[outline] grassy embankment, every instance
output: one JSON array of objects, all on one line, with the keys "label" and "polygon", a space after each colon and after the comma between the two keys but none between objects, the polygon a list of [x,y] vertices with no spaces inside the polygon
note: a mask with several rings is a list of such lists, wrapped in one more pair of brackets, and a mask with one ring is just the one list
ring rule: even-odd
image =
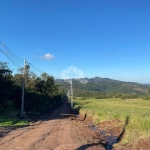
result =
[{"label": "grassy embankment", "polygon": [[136,143],[141,139],[145,139],[150,137],[150,100],[138,100],[140,99],[134,100],[130,100],[110,99],[102,99],[98,100],[94,99],[81,100],[80,98],[76,98],[74,101],[74,108],[76,109],[80,109],[80,114],[87,114],[87,116],[92,116],[93,120],[93,122],[98,123],[105,121],[109,121],[113,120],[118,119],[123,122],[125,122],[126,118],[129,118],[129,122],[125,129],[126,129],[124,138],[115,146],[122,146],[129,145],[135,143]]},{"label": "grassy embankment", "polygon": [[5,127],[14,126],[18,127],[16,126],[20,127],[18,126],[24,126],[28,125],[28,122],[26,121],[21,120],[13,118],[2,116],[0,116],[0,126]]}]

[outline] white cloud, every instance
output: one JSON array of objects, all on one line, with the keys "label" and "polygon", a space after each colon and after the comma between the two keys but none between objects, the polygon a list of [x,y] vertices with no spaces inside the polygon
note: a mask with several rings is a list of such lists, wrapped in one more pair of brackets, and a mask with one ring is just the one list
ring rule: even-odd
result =
[{"label": "white cloud", "polygon": [[50,60],[54,59],[54,56],[49,53],[47,54],[46,54],[43,56],[38,57],[41,59]]},{"label": "white cloud", "polygon": [[43,58],[49,60],[51,60],[55,57],[49,53],[47,54],[45,54]]}]

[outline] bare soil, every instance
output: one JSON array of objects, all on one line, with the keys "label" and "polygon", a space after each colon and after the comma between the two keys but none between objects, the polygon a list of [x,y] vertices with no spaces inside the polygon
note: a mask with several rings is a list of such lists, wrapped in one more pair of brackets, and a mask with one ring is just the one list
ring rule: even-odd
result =
[{"label": "bare soil", "polygon": [[64,104],[60,106],[55,110],[46,114],[42,117],[40,117],[38,121],[31,123],[30,126],[21,128],[13,129],[15,128],[0,128],[0,150],[85,150],[83,149],[92,150],[105,150],[105,148],[101,143],[100,145],[100,140],[98,136],[86,126],[83,125],[82,121],[80,121],[72,119],[72,115],[70,113],[70,108],[68,104],[64,102]]},{"label": "bare soil", "polygon": [[[98,124],[94,127],[99,128],[98,132],[91,129],[91,125],[88,124],[93,120],[84,116],[78,118],[75,113],[71,111],[70,107],[66,101],[65,103],[60,106],[54,110],[47,113],[39,117],[35,121],[31,122],[29,126],[20,128],[8,127],[10,128],[4,128],[0,127],[0,150],[107,150],[107,144],[108,146],[107,138],[112,135],[116,136],[120,141],[124,134],[124,123],[122,123],[118,120],[109,121]],[[134,144],[129,147],[115,148],[112,150],[150,150],[150,139],[144,139],[137,144]],[[106,131],[105,135],[100,132],[99,131]]]}]

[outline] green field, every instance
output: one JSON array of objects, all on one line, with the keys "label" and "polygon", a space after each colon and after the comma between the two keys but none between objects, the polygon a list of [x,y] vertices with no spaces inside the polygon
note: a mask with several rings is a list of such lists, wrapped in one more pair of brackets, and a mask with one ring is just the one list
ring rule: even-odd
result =
[{"label": "green field", "polygon": [[150,100],[135,99],[131,100],[109,99],[102,99],[98,100],[94,99],[81,100],[81,98],[75,98],[74,101],[74,108],[79,110],[80,114],[87,114],[87,116],[92,116],[93,120],[93,122],[98,123],[105,121],[109,121],[113,120],[118,119],[123,122],[125,122],[126,118],[129,118],[129,122],[126,128],[125,136],[117,145],[121,146],[122,145],[129,145],[129,144],[138,142],[138,140],[143,139],[149,138],[150,136]]}]

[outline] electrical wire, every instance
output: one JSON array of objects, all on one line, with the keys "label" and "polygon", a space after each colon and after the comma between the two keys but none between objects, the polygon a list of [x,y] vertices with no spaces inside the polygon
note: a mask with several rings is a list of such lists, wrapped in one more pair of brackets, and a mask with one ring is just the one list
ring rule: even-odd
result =
[{"label": "electrical wire", "polygon": [[[6,55],[6,56],[14,66],[18,69],[18,68],[22,68],[23,65],[24,67],[24,62],[23,64],[24,60],[19,57],[8,48],[4,43],[0,41],[0,45],[2,45],[8,53],[7,53],[3,50],[1,48],[1,52],[5,55]],[[44,72],[33,66],[31,63],[27,62],[26,61],[27,65],[31,66],[30,67],[30,70],[33,70],[33,72],[44,73]]]},{"label": "electrical wire", "polygon": [[22,59],[12,52],[4,43],[0,41],[0,43],[5,49],[6,50],[7,50],[9,54],[13,57],[15,58],[13,59],[17,59],[23,66],[23,59]]},{"label": "electrical wire", "polygon": [[44,73],[44,72],[38,69],[31,64],[32,63],[27,62],[27,63],[30,67],[30,69],[34,69],[33,70],[40,73]]},{"label": "electrical wire", "polygon": [[16,61],[12,59],[11,56],[8,55],[5,51],[0,48],[0,50],[9,60],[17,69],[21,68],[21,66],[16,62],[14,62]]}]

